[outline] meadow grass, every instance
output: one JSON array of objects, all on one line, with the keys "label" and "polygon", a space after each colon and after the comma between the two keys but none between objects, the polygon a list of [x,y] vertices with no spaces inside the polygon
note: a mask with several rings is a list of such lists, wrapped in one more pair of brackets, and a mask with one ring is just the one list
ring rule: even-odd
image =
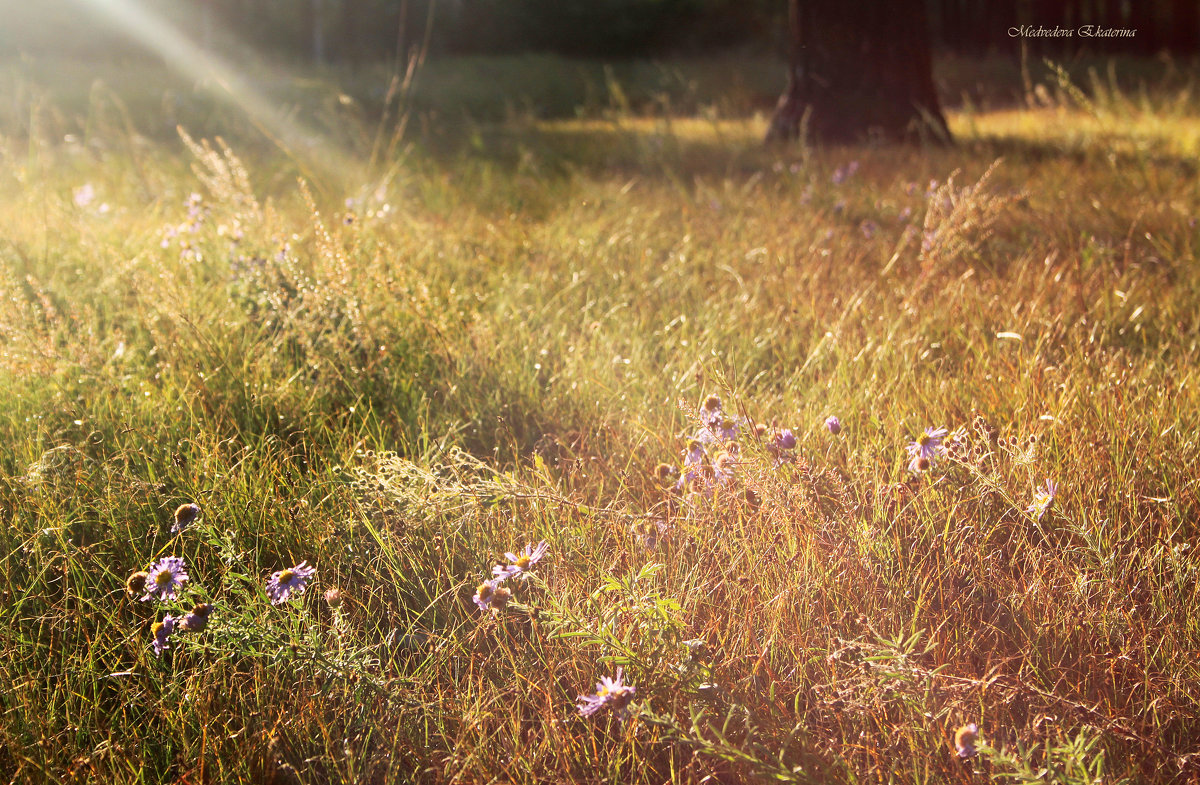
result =
[{"label": "meadow grass", "polygon": [[[415,103],[402,144],[371,157],[393,130],[326,73],[292,96],[331,147],[279,153],[231,109],[167,136],[158,75],[68,95],[20,68],[8,71],[0,150],[0,684],[0,770],[10,782],[526,782],[1197,781],[1200,777],[1200,606],[1197,595],[1197,226],[1200,110],[1177,70],[1142,90],[1045,71],[1020,105],[953,111],[958,147],[765,148],[754,103],[631,102],[645,88],[610,73],[600,99],[563,87],[581,116],[549,120],[514,93],[502,120],[470,111],[480,63],[462,63],[466,99],[443,64],[444,109]],[[544,540],[549,550],[502,610],[480,612],[472,598],[506,554]],[[140,601],[125,580],[167,555],[184,558],[190,578],[176,602]],[[698,467],[684,462],[710,395],[739,429],[735,449],[713,442]],[[151,625],[200,601],[215,607],[205,630],[175,634],[157,657]],[[631,702],[582,718],[575,703],[621,667]],[[317,570],[305,594],[272,606],[266,579],[305,560]],[[912,471],[906,445],[929,426],[951,431],[928,471]],[[978,755],[960,759],[952,739],[969,722],[979,726]],[[199,520],[173,534],[172,511],[187,501],[201,506]],[[1042,514],[1030,506],[1048,478],[1059,490]],[[700,474],[675,491],[677,472]]]}]

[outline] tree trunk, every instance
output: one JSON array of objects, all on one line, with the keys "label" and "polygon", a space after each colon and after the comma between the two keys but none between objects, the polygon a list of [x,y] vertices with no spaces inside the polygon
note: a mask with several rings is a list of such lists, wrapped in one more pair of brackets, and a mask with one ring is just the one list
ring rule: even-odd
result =
[{"label": "tree trunk", "polygon": [[1171,24],[1172,34],[1169,40],[1169,45],[1173,53],[1186,56],[1196,54],[1200,46],[1200,8],[1197,4],[1197,0],[1174,0],[1171,4]]},{"label": "tree trunk", "polygon": [[788,85],[777,106],[767,136],[768,141],[796,138],[803,122],[808,137],[821,141],[853,141],[872,135],[900,141],[924,133],[933,139],[948,142],[950,137],[934,86],[930,45],[923,0],[867,0],[861,3],[844,0],[789,0],[791,55]]}]

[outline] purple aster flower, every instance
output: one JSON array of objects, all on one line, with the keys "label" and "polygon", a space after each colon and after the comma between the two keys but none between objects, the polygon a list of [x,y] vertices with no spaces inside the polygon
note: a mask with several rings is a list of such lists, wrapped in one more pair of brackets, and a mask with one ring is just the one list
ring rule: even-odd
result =
[{"label": "purple aster flower", "polygon": [[511,597],[511,591],[501,586],[505,578],[500,576],[478,584],[473,600],[480,610],[485,612],[491,608],[499,610],[503,609]]},{"label": "purple aster flower", "polygon": [[152,630],[154,637],[152,645],[156,656],[161,656],[163,650],[169,648],[168,640],[175,628],[175,621],[169,613],[161,621],[154,624]]},{"label": "purple aster flower", "polygon": [[611,706],[623,715],[635,692],[635,687],[623,683],[623,677],[622,668],[618,667],[615,678],[602,677],[598,683],[595,695],[583,695],[579,696],[578,712],[583,716],[591,716],[606,707]]},{"label": "purple aster flower", "polygon": [[920,474],[926,472],[931,468],[932,462],[930,458],[918,453],[914,456],[908,465],[908,469],[915,474]]},{"label": "purple aster flower", "polygon": [[297,566],[274,573],[266,584],[266,591],[271,600],[273,605],[278,605],[288,600],[293,594],[299,595],[305,592],[308,581],[315,572],[315,568],[307,566],[307,562],[303,561]]},{"label": "purple aster flower", "polygon": [[729,452],[723,451],[717,455],[713,462],[713,475],[715,480],[719,483],[732,479],[735,475],[735,468],[737,464],[737,460],[735,456]]},{"label": "purple aster flower", "polygon": [[94,187],[90,182],[83,185],[73,190],[73,200],[77,207],[84,208],[91,204],[95,197],[95,191]]},{"label": "purple aster flower", "polygon": [[856,159],[843,166],[840,166],[836,169],[831,178],[833,184],[838,185],[842,184],[856,173],[859,167],[859,162]]},{"label": "purple aster flower", "polygon": [[519,576],[523,578],[525,573],[543,558],[548,548],[548,542],[542,541],[535,546],[529,543],[520,554],[506,552],[505,556],[511,563],[507,565],[496,565],[493,569],[493,575],[502,579]]},{"label": "purple aster flower", "polygon": [[825,421],[825,426],[830,433],[834,435],[839,434],[842,428],[840,420],[837,416],[830,416]]},{"label": "purple aster flower", "polygon": [[716,437],[725,440],[732,440],[736,439],[740,423],[733,419],[725,417],[715,426],[714,430]]},{"label": "purple aster flower", "polygon": [[795,448],[797,443],[796,437],[790,429],[784,429],[777,432],[775,436],[775,445],[784,450],[791,450]]},{"label": "purple aster flower", "polygon": [[671,527],[665,520],[659,519],[636,521],[631,525],[631,531],[641,547],[647,550],[654,550],[669,539]]},{"label": "purple aster flower", "polygon": [[976,744],[978,739],[978,726],[974,723],[970,723],[959,728],[955,735],[955,742],[958,758],[969,759],[977,754]]},{"label": "purple aster flower", "polygon": [[151,567],[144,584],[146,594],[140,598],[144,602],[156,596],[163,600],[173,600],[177,598],[177,590],[190,578],[186,572],[183,559],[178,557],[165,557]]},{"label": "purple aster flower", "polygon": [[715,395],[711,395],[706,398],[703,404],[700,414],[700,419],[702,426],[709,427],[715,427],[723,418],[722,407],[722,403],[719,397]]},{"label": "purple aster flower", "polygon": [[180,632],[199,632],[204,630],[207,624],[208,618],[213,609],[211,605],[207,603],[199,603],[187,614],[178,620],[177,626]]},{"label": "purple aster flower", "polygon": [[907,450],[911,456],[932,460],[940,449],[942,440],[947,436],[948,432],[946,428],[926,428],[924,432],[908,445]]},{"label": "purple aster flower", "polygon": [[1027,509],[1027,512],[1035,516],[1040,521],[1043,516],[1052,504],[1056,496],[1057,488],[1057,483],[1047,478],[1044,488],[1039,488],[1035,492],[1033,501]]},{"label": "purple aster flower", "polygon": [[199,517],[201,510],[198,504],[192,503],[185,503],[176,508],[174,515],[174,523],[171,529],[171,533],[178,533],[191,524]]},{"label": "purple aster flower", "polygon": [[[701,476],[707,455],[704,445],[700,440],[693,439],[684,454],[683,469],[676,484],[677,490],[683,490],[689,487],[693,480]],[[702,435],[708,435],[706,431],[702,431]]]}]

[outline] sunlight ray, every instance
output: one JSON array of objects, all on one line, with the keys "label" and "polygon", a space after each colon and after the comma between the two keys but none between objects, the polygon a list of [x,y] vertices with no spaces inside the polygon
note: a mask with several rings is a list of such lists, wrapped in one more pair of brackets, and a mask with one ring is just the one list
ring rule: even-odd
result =
[{"label": "sunlight ray", "polygon": [[[289,114],[259,90],[235,68],[219,57],[203,48],[169,22],[137,0],[73,0],[78,4],[105,17],[142,45],[162,58],[169,68],[202,84],[213,83],[221,88],[210,90],[213,94],[239,108],[258,129],[289,156],[313,180],[310,166],[316,165],[324,175],[345,170],[346,156],[320,132]],[[301,158],[300,151],[308,153]]]}]

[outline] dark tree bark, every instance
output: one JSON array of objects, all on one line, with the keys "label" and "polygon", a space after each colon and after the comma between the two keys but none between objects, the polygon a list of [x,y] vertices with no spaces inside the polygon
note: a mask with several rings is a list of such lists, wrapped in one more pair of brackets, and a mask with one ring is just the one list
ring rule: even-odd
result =
[{"label": "dark tree bark", "polygon": [[950,138],[933,83],[931,53],[924,0],[789,0],[791,57],[788,86],[779,101],[767,135],[768,142],[797,137],[803,122],[810,138],[821,141],[854,141],[871,135],[900,140],[925,132],[930,138],[948,142]]},{"label": "dark tree bark", "polygon": [[1169,45],[1172,52],[1181,55],[1195,55],[1200,48],[1200,4],[1195,0],[1174,0],[1171,4],[1171,24],[1172,34],[1169,40]]},{"label": "dark tree bark", "polygon": [[1159,50],[1162,46],[1161,34],[1162,26],[1159,21],[1157,5],[1149,2],[1136,2],[1131,4],[1128,23],[1126,26],[1136,30],[1136,35],[1132,40],[1132,47],[1141,54],[1152,54]]}]

